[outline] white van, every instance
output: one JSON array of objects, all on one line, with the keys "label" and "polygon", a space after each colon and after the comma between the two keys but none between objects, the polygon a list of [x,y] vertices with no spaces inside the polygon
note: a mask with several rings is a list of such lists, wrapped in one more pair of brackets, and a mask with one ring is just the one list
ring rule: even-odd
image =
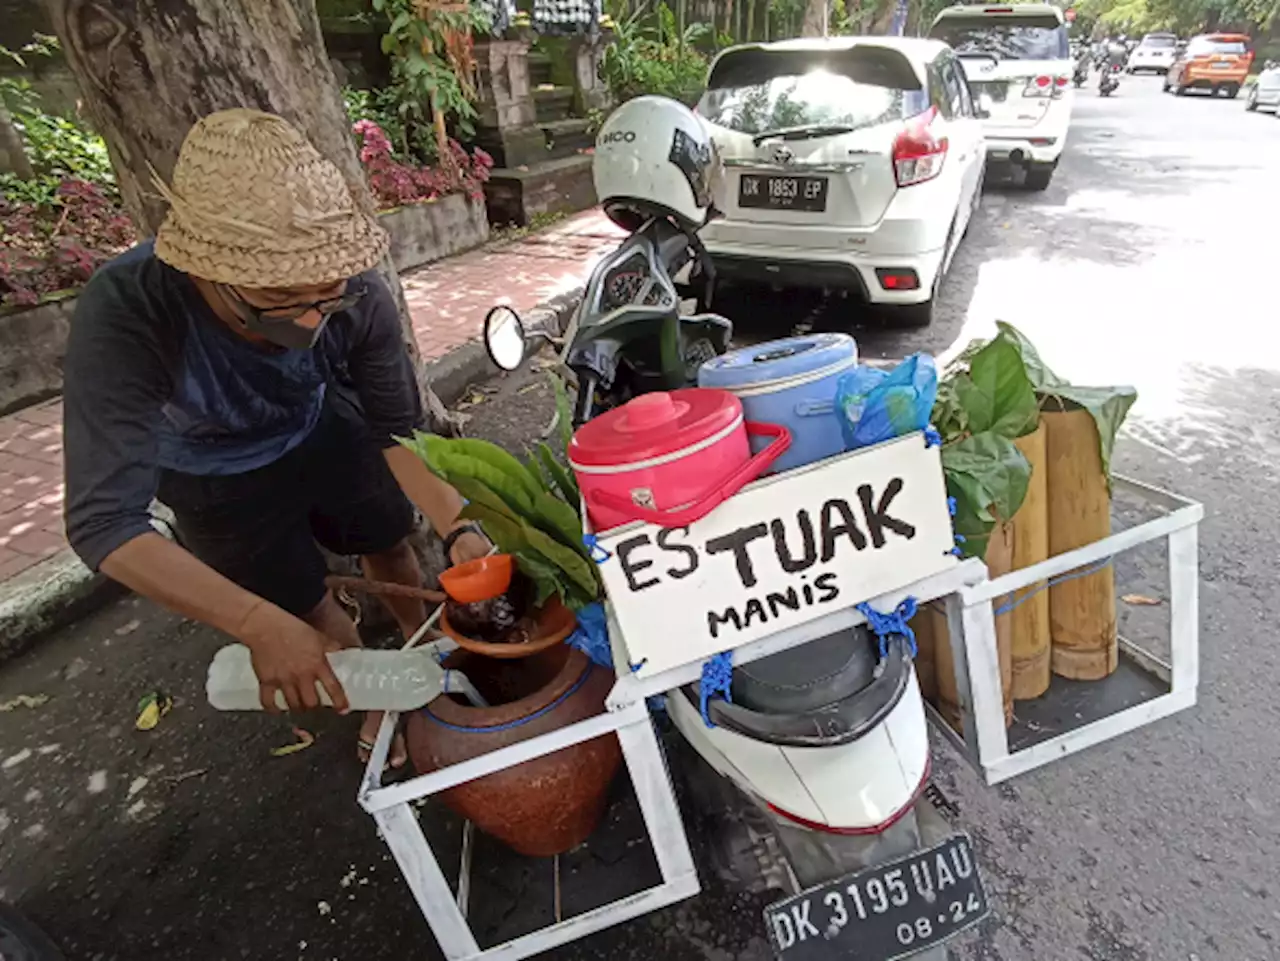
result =
[{"label": "white van", "polygon": [[1067,28],[1060,8],[1047,4],[1015,4],[1002,6],[955,6],[942,10],[929,30],[929,37],[949,43],[960,59],[975,97],[983,103],[990,116],[983,122],[988,161],[1007,162],[1025,169],[1025,184],[1031,190],[1044,190],[1048,186],[1065,145],[1073,98],[1070,81],[1073,73]]}]

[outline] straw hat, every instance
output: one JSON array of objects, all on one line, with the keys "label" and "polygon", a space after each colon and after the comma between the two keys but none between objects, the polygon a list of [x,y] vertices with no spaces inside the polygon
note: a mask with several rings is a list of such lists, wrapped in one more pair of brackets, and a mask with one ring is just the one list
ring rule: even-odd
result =
[{"label": "straw hat", "polygon": [[387,236],[370,212],[360,209],[338,168],[319,153],[296,128],[278,116],[250,109],[229,109],[209,115],[194,125],[182,144],[170,187],[157,180],[157,187],[171,206],[156,236],[155,254],[175,269],[215,282],[251,288],[321,285],[354,276],[374,266],[387,251]]}]

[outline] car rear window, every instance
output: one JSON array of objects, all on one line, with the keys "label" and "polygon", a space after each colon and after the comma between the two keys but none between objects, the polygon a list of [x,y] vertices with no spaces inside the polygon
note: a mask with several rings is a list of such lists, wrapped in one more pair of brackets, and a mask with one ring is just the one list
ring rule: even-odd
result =
[{"label": "car rear window", "polygon": [[1195,38],[1189,44],[1187,50],[1188,56],[1202,56],[1215,54],[1234,55],[1243,55],[1247,50],[1245,42],[1241,40],[1229,40],[1206,38]]},{"label": "car rear window", "polygon": [[1144,48],[1159,49],[1174,48],[1176,45],[1176,38],[1172,37],[1158,36],[1143,37],[1140,46]]},{"label": "car rear window", "polygon": [[724,54],[714,65],[698,107],[699,114],[713,124],[753,136],[771,130],[810,125],[840,125],[859,129],[910,117],[925,111],[929,100],[910,62],[899,52],[883,48],[864,47],[841,51],[802,51],[751,49]]},{"label": "car rear window", "polygon": [[999,15],[995,16],[945,16],[933,25],[928,36],[948,43],[961,56],[993,56],[999,60],[1057,60],[1070,58],[1067,28],[1052,17],[1032,15]]}]

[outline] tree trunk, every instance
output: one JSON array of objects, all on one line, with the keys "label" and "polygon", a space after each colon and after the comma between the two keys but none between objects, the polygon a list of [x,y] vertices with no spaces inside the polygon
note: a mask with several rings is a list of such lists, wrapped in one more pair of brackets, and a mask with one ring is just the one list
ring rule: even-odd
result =
[{"label": "tree trunk", "polygon": [[807,37],[822,36],[824,19],[828,0],[807,0],[801,31],[801,35]]},{"label": "tree trunk", "polygon": [[[152,170],[169,183],[181,143],[192,125],[203,116],[229,107],[251,107],[275,113],[294,123],[345,176],[358,202],[371,211],[374,206],[356,151],[341,98],[322,38],[313,0],[45,0],[53,25],[95,127],[106,140],[125,204],[141,232],[154,235],[168,207],[152,185]],[[419,355],[397,273],[388,257],[379,267],[399,305],[405,343],[416,362]],[[424,397],[430,409],[443,410],[427,389]]]},{"label": "tree trunk", "polygon": [[26,154],[22,137],[14,125],[12,117],[3,100],[0,98],[0,173],[10,173],[23,180],[30,180],[34,175],[29,159]]}]

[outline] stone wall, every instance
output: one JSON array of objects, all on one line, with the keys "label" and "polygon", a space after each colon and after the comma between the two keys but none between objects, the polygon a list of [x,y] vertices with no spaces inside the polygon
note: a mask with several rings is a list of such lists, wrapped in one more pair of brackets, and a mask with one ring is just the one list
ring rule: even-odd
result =
[{"label": "stone wall", "polygon": [[488,240],[489,224],[484,201],[472,201],[462,194],[452,194],[432,202],[410,205],[379,214],[379,220],[391,235],[391,257],[398,271],[406,271],[480,245]]},{"label": "stone wall", "polygon": [[63,361],[75,298],[68,297],[34,307],[0,313],[0,414],[20,409],[61,393],[63,381]]}]

